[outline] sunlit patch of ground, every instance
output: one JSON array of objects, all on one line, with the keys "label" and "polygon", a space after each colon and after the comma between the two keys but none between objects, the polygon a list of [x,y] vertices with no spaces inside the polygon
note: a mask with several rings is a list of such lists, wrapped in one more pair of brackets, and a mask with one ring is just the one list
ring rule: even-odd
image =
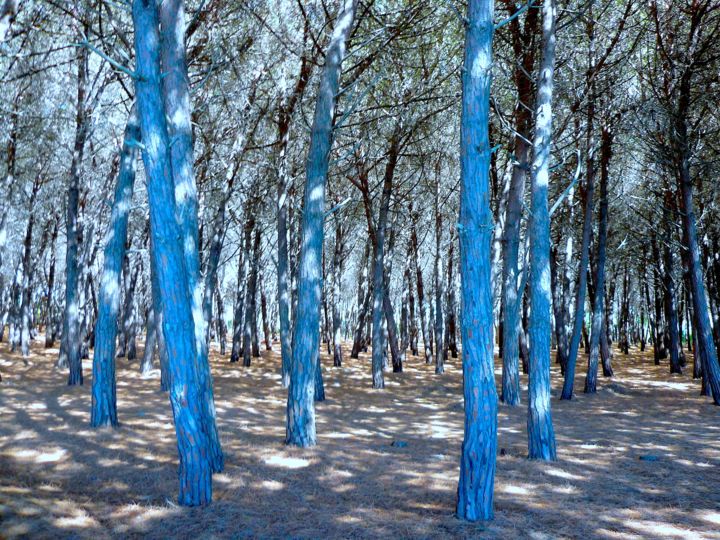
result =
[{"label": "sunlit patch of ground", "polygon": [[[226,457],[226,471],[214,477],[214,504],[204,509],[179,508],[174,502],[177,486],[175,436],[167,396],[159,391],[159,374],[141,379],[137,364],[118,359],[118,407],[122,426],[115,430],[89,428],[91,364],[85,361],[85,387],[65,387],[66,374],[52,368],[57,350],[44,350],[38,342],[28,365],[0,345],[0,537],[163,537],[424,538],[471,537],[720,538],[720,410],[699,395],[699,385],[686,375],[670,377],[668,365],[655,367],[648,354],[615,355],[615,379],[601,379],[597,396],[578,394],[571,402],[552,401],[559,455],[557,463],[529,462],[526,457],[526,407],[500,407],[498,456],[495,522],[483,525],[462,523],[453,517],[463,419],[460,364],[451,358],[442,377],[420,358],[409,358],[404,374],[386,373],[387,390],[371,390],[369,358],[346,359],[342,368],[333,368],[327,356],[323,358],[327,401],[317,406],[319,445],[310,451],[283,446],[286,392],[280,387],[278,353],[266,352],[247,369],[215,354],[212,358],[218,421]],[[558,369],[553,366],[554,395],[560,383]],[[648,455],[657,456],[655,462],[638,459]],[[392,446],[393,441],[405,441],[407,446]],[[575,385],[582,391],[582,372]]]}]

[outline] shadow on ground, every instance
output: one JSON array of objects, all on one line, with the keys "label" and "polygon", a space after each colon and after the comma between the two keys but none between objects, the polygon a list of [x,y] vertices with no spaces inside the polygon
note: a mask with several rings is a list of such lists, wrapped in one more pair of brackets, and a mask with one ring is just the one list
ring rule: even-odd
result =
[{"label": "shadow on ground", "polygon": [[[484,525],[462,523],[453,517],[463,419],[460,362],[451,358],[445,374],[439,376],[419,357],[409,357],[404,374],[386,373],[387,389],[372,391],[369,358],[346,359],[343,368],[324,367],[327,401],[318,405],[318,447],[306,451],[283,446],[286,392],[280,386],[278,353],[266,352],[247,369],[215,354],[212,358],[218,421],[226,457],[226,471],[214,477],[214,503],[208,508],[183,509],[173,504],[177,488],[175,434],[167,395],[159,391],[159,372],[144,380],[137,372],[138,364],[118,358],[118,408],[122,426],[116,430],[89,428],[91,364],[85,361],[86,386],[65,387],[66,374],[53,368],[57,350],[44,350],[38,342],[28,365],[2,343],[0,367],[0,537],[186,537],[314,538],[581,537],[616,538],[667,537],[720,538],[720,427],[717,410],[688,376],[670,376],[668,365],[654,366],[648,353],[615,354],[615,378],[601,380],[597,395],[579,395],[571,402],[552,401],[560,460],[547,464],[526,460],[526,409],[500,406],[495,521]],[[552,366],[554,395],[561,384],[557,366]],[[392,446],[393,440],[407,442],[405,447]],[[575,384],[582,390],[582,373]]]}]

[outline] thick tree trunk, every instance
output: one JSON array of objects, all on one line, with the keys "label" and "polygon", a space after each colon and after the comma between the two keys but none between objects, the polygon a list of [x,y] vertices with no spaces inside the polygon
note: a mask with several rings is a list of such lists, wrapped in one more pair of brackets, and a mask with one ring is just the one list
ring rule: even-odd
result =
[{"label": "thick tree trunk", "polygon": [[493,498],[497,441],[497,395],[495,386],[493,352],[493,315],[491,265],[492,215],[489,203],[489,184],[490,146],[488,129],[494,23],[493,3],[479,0],[470,0],[468,4],[464,59],[461,128],[461,182],[459,228],[461,289],[461,319],[463,354],[464,422],[464,435],[461,452],[456,511],[458,518],[470,521],[493,519]]},{"label": "thick tree trunk", "polygon": [[298,286],[298,305],[292,343],[292,358],[287,408],[286,443],[303,447],[314,446],[316,442],[314,399],[314,377],[318,367],[319,321],[319,309],[322,298],[322,263],[325,190],[333,137],[332,123],[339,86],[342,62],[345,54],[345,43],[352,28],[358,0],[342,0],[328,48],[317,97],[306,166],[306,180],[302,219],[302,236]]},{"label": "thick tree trunk", "polygon": [[208,504],[212,497],[211,475],[213,470],[211,441],[203,428],[205,403],[202,384],[197,363],[197,337],[194,330],[193,303],[184,253],[189,251],[183,242],[184,237],[176,220],[175,188],[171,174],[170,142],[165,121],[166,115],[161,87],[159,44],[160,40],[157,6],[145,0],[135,0],[133,4],[133,18],[135,29],[135,46],[137,77],[135,84],[142,139],[154,142],[144,144],[143,155],[148,182],[152,247],[152,252],[162,306],[163,330],[171,375],[170,399],[173,410],[180,460],[179,476],[180,486],[178,499],[180,504],[189,506]]},{"label": "thick tree trunk", "polygon": [[201,411],[202,427],[209,438],[211,453],[209,459],[213,472],[221,472],[225,465],[215,419],[215,409],[212,383],[202,309],[202,297],[200,271],[197,189],[193,169],[193,145],[191,119],[190,85],[187,68],[185,41],[185,13],[183,0],[166,0],[159,4],[159,13],[161,33],[160,54],[162,77],[163,98],[167,122],[167,131],[172,143],[169,148],[170,168],[176,193],[176,212],[184,247],[183,252],[187,273],[187,284],[192,304],[192,313],[197,344],[196,361],[201,392],[202,407]]}]

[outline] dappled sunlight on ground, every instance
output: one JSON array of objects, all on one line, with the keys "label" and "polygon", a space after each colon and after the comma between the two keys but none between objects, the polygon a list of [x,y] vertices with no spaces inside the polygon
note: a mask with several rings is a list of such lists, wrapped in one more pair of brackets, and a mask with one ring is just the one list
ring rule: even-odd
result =
[{"label": "dappled sunlight on ground", "polygon": [[[342,368],[333,368],[330,358],[323,356],[327,401],[317,405],[318,447],[306,450],[284,446],[286,392],[280,385],[278,352],[266,352],[247,369],[213,353],[213,367],[218,423],[226,456],[226,471],[214,476],[214,502],[209,508],[180,508],[174,503],[177,487],[175,438],[168,396],[159,391],[159,372],[142,379],[135,364],[118,358],[118,409],[121,428],[94,430],[89,427],[91,363],[84,361],[85,387],[65,387],[66,373],[53,369],[57,350],[43,350],[39,341],[28,364],[1,344],[0,357],[0,537],[104,537],[133,535],[199,537],[391,538],[400,537],[594,537],[605,538],[694,537],[720,538],[720,410],[699,395],[699,384],[687,376],[670,376],[668,365],[654,366],[650,355],[615,353],[615,378],[600,380],[596,396],[577,395],[570,403],[552,399],[559,460],[551,464],[526,460],[526,401],[515,410],[500,404],[495,522],[483,525],[462,523],[453,517],[463,419],[460,360],[450,359],[442,376],[420,358],[409,357],[403,374],[386,373],[386,390],[372,390],[368,354],[355,361],[346,357]],[[560,382],[557,366],[553,365],[553,396],[557,395]],[[575,387],[582,390],[584,374],[579,372]]]}]

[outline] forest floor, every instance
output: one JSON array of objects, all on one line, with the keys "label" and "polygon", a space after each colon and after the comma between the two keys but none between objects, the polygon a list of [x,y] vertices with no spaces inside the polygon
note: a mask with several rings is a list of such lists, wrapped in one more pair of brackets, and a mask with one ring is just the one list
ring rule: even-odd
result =
[{"label": "forest floor", "polygon": [[[226,472],[214,476],[214,502],[208,508],[180,508],[174,503],[177,487],[175,435],[167,396],[159,391],[159,374],[143,380],[137,372],[138,364],[118,359],[118,408],[122,426],[117,430],[89,428],[91,362],[84,361],[85,387],[65,387],[66,374],[52,368],[57,350],[44,350],[39,342],[27,365],[3,343],[0,353],[0,538],[27,537],[276,538],[551,538],[720,537],[720,410],[699,395],[699,385],[687,375],[670,377],[667,364],[655,367],[649,353],[614,354],[615,378],[601,380],[597,395],[582,395],[583,369],[579,367],[574,401],[552,401],[559,461],[547,464],[526,460],[526,407],[499,407],[499,433],[494,522],[483,525],[464,523],[453,517],[463,425],[460,361],[451,359],[441,377],[419,358],[410,357],[403,374],[386,373],[386,390],[370,389],[369,357],[346,359],[342,368],[333,368],[324,356],[327,401],[317,405],[318,446],[311,450],[284,447],[286,391],[280,387],[278,352],[266,352],[247,369],[215,354],[212,359],[218,420],[226,459]],[[558,368],[552,366],[554,397],[560,384]],[[407,442],[407,446],[392,446],[393,441]]]}]

